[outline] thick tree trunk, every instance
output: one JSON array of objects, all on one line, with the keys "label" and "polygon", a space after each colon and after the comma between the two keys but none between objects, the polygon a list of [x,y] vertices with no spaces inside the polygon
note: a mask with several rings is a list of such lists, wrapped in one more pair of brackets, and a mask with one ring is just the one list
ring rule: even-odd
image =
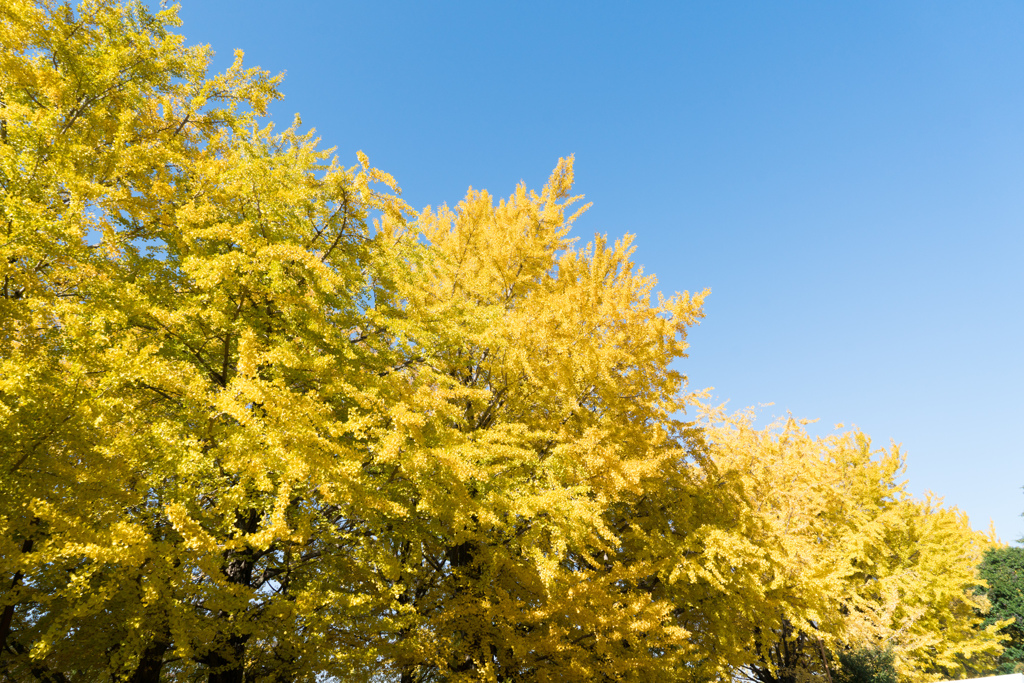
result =
[{"label": "thick tree trunk", "polygon": [[227,659],[218,653],[205,662],[212,669],[207,678],[207,683],[244,683],[244,659],[246,642],[247,638],[240,636],[232,636],[228,642],[228,649],[230,653],[231,659]]},{"label": "thick tree trunk", "polygon": [[171,644],[159,637],[146,648],[135,671],[129,679],[129,683],[160,683],[160,676],[164,660],[164,655]]},{"label": "thick tree trunk", "polygon": [[[201,662],[211,669],[207,679],[208,683],[244,683],[245,675],[245,655],[248,636],[235,633],[229,636],[224,644],[217,650],[207,655]],[[229,582],[239,585],[251,586],[256,557],[251,550],[230,551],[226,556],[226,564],[223,571]],[[236,516],[235,527],[246,534],[253,533],[257,529],[261,516],[256,510],[249,510],[244,513],[238,512]],[[226,618],[228,614],[221,614],[221,618]]]},{"label": "thick tree trunk", "polygon": [[[14,613],[14,604],[5,606],[0,619],[0,651],[6,648],[7,638],[10,632],[12,622]],[[23,554],[31,551],[33,544],[32,539],[26,539],[22,545],[21,551]],[[10,586],[12,590],[20,583],[22,576],[21,571],[15,573]]]}]

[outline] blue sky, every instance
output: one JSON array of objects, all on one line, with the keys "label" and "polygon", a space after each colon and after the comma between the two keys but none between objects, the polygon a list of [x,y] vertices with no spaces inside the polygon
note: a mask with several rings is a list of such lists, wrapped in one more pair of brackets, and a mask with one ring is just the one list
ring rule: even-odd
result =
[{"label": "blue sky", "polygon": [[1021,339],[1024,334],[1024,40],[1024,5],[1019,3],[887,2],[358,2],[184,0],[180,15],[188,42],[212,44],[222,69],[236,47],[246,51],[246,63],[287,74],[274,115],[283,127],[297,111],[348,164],[361,148],[376,166],[394,174],[413,206],[458,202],[469,185],[507,196],[521,179],[538,189],[560,156],[576,154],[577,188],[595,205],[576,226],[579,236],[636,234],[635,259],[657,275],[663,291],[711,289],[704,322],[691,333],[691,357],[682,365],[694,388],[713,386],[716,398],[737,409],[767,402],[766,416],[786,414],[857,425],[881,444],[900,442],[908,455],[911,492],[933,491],[967,512],[976,528],[986,529],[990,518],[1005,542],[1024,536],[1024,402]]}]

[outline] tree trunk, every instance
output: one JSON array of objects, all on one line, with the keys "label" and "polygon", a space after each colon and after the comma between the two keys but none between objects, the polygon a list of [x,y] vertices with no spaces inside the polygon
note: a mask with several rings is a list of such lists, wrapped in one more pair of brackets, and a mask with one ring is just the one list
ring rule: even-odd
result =
[{"label": "tree trunk", "polygon": [[[208,683],[244,683],[245,650],[248,636],[237,633],[229,636],[223,646],[206,656],[201,662],[209,667]],[[223,571],[228,580],[232,583],[251,587],[255,559],[252,551],[248,549],[241,551],[231,551],[226,555],[227,562]],[[237,513],[235,527],[246,533],[251,533],[256,530],[260,517],[256,510],[250,510],[245,514]],[[220,618],[226,618],[228,614],[221,614]]]},{"label": "tree trunk", "polygon": [[[0,651],[6,648],[6,643],[10,630],[13,619],[15,605],[6,605],[0,618]],[[32,539],[26,539],[22,545],[21,551],[23,554],[31,551],[33,544]],[[20,582],[22,577],[21,571],[15,573],[9,589],[13,590]]]},{"label": "tree trunk", "polygon": [[242,636],[232,636],[228,642],[228,650],[230,651],[231,659],[226,658],[219,653],[215,654],[206,661],[211,670],[208,676],[207,683],[244,683],[244,662],[246,638]]},{"label": "tree trunk", "polygon": [[135,671],[128,680],[129,683],[160,683],[160,676],[164,660],[164,655],[170,645],[166,640],[159,638],[151,643],[143,653]]}]

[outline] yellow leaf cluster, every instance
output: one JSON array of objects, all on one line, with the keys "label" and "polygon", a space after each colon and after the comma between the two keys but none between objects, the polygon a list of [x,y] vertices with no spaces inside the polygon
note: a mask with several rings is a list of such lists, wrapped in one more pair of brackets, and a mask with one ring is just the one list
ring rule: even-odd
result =
[{"label": "yellow leaf cluster", "polygon": [[758,656],[741,668],[741,675],[761,682],[787,676],[831,678],[837,665],[831,654],[861,648],[890,650],[899,679],[917,682],[957,679],[992,671],[1001,648],[998,626],[981,628],[986,606],[976,568],[992,540],[972,530],[966,516],[954,508],[944,508],[931,499],[915,500],[903,488],[904,458],[897,448],[872,450],[870,439],[858,430],[815,439],[808,434],[803,423],[792,418],[760,430],[752,428],[752,414],[728,416],[719,409],[707,408],[709,442],[716,465],[742,479],[744,495],[758,522],[753,542],[770,558],[763,578],[766,590],[762,604],[776,613],[770,629],[760,625],[751,631],[751,646]]}]

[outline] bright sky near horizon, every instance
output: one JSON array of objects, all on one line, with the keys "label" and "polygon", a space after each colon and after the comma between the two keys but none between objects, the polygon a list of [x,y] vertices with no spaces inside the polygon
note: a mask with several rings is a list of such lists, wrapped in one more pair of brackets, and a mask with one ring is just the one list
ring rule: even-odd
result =
[{"label": "bright sky near horizon", "polygon": [[1024,537],[1024,392],[1024,268],[1024,4],[1002,0],[983,3],[907,2],[402,2],[183,0],[180,14],[188,43],[211,43],[221,70],[239,47],[248,64],[287,74],[273,117],[284,127],[296,111],[348,165],[361,148],[375,166],[394,174],[412,206],[458,202],[469,185],[507,196],[520,179],[538,190],[559,157],[575,153],[577,188],[595,205],[577,224],[577,236],[636,234],[635,260],[657,275],[662,291],[711,289],[704,322],[692,332],[690,358],[682,365],[693,388],[712,387],[715,398],[735,409],[766,403],[765,416],[787,414],[860,427],[882,446],[896,440],[907,452],[909,489],[918,496],[930,490],[968,513],[975,528],[987,529],[990,518],[1004,542]]}]

